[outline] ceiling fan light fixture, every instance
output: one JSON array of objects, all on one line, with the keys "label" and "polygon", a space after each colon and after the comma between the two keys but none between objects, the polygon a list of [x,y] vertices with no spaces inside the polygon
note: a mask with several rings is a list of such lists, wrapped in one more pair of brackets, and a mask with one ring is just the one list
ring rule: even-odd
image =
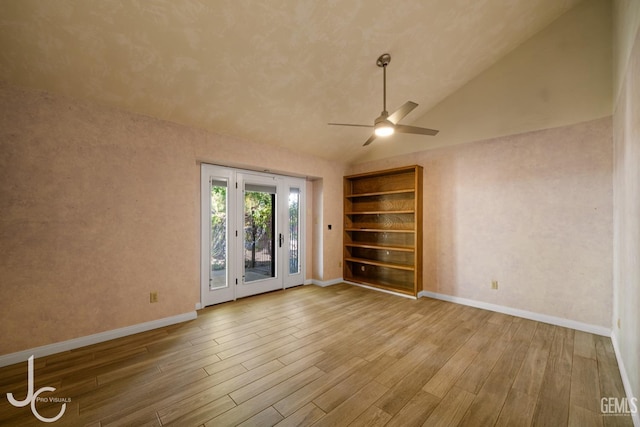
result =
[{"label": "ceiling fan light fixture", "polygon": [[384,137],[392,135],[395,131],[393,123],[387,120],[381,120],[375,124],[374,131],[375,135],[379,137]]},{"label": "ceiling fan light fixture", "polygon": [[391,126],[383,124],[383,125],[376,127],[374,131],[376,136],[380,137],[384,137],[392,135],[394,132],[394,128]]}]

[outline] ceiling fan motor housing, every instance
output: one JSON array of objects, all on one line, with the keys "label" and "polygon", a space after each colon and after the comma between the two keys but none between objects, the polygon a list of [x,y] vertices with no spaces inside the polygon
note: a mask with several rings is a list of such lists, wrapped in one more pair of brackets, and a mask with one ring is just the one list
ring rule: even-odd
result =
[{"label": "ceiling fan motor housing", "polygon": [[375,120],[374,129],[374,133],[378,136],[388,136],[394,133],[395,125],[391,121],[387,119],[388,114],[385,110],[382,115]]}]

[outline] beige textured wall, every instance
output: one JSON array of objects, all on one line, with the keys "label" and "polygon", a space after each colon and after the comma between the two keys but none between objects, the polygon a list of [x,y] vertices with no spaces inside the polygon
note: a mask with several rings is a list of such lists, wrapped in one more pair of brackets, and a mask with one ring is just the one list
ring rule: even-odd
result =
[{"label": "beige textured wall", "polygon": [[[424,167],[424,290],[486,302],[606,327],[611,327],[612,237],[612,152],[611,117],[568,126],[503,137],[396,157],[353,166],[349,174],[416,163]],[[499,290],[490,290],[491,280],[499,281]]]},{"label": "beige textured wall", "polygon": [[[618,344],[623,365],[626,371],[631,390],[627,390],[631,395],[640,398],[640,28],[640,2],[616,1],[615,27],[619,29],[615,47],[616,64],[620,64],[616,79],[619,84],[619,90],[615,105],[613,133],[614,141],[614,291],[613,312],[614,338]],[[636,422],[640,422],[640,417],[636,413]]]},{"label": "beige textured wall", "polygon": [[[221,136],[162,121],[34,91],[28,91],[0,84],[0,295],[2,318],[0,325],[0,355],[192,311],[199,298],[199,161],[258,168],[322,178],[324,182],[322,210],[313,214],[321,220],[339,224],[344,166],[310,156]],[[321,272],[324,278],[339,278],[342,272],[336,267],[341,255],[341,242],[326,236],[326,240],[320,248],[325,259],[337,258]],[[149,304],[149,293],[152,289],[159,292],[160,303]],[[341,226],[332,232],[341,235]]]},{"label": "beige textured wall", "polygon": [[422,137],[403,134],[388,144],[381,140],[361,158],[366,161],[448,145],[463,143],[524,132],[567,125],[612,115],[612,67],[611,2],[607,0],[585,0],[471,80],[420,117],[407,116],[407,123],[441,130],[437,137]]}]

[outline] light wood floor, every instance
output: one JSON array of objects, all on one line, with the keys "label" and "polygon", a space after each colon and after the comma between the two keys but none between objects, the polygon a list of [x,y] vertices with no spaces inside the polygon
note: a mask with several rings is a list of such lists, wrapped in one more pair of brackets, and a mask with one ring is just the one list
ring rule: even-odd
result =
[{"label": "light wood floor", "polygon": [[[63,418],[54,425],[93,426],[129,425],[224,426],[350,425],[355,426],[517,426],[521,425],[560,426],[632,425],[629,417],[601,415],[600,397],[624,397],[623,389],[611,342],[608,338],[464,306],[423,298],[415,301],[348,285],[338,285],[327,288],[305,286],[249,298],[201,310],[196,320],[35,360],[36,389],[45,386],[57,387],[55,396],[71,399]],[[35,419],[29,407],[16,408],[7,403],[6,392],[11,392],[20,400],[26,395],[26,362],[0,369],[0,425],[44,425]],[[42,416],[53,417],[60,409],[60,404],[37,404]]]}]

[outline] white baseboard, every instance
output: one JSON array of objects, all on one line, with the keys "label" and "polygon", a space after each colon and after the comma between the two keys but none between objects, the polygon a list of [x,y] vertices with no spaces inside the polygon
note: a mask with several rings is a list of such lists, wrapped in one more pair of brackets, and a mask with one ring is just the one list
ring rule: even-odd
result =
[{"label": "white baseboard", "polygon": [[[630,381],[622,358],[617,339],[616,335],[612,331],[611,337],[612,343],[616,357],[624,388],[626,396],[629,400],[633,398],[640,399],[640,396],[634,396]],[[637,412],[631,414],[632,419],[635,427],[640,427],[640,411],[635,411]],[[640,405],[640,401],[636,401],[636,405]]]},{"label": "white baseboard", "polygon": [[0,355],[0,367],[22,362],[26,361],[32,354],[36,358],[71,350],[82,347],[150,330],[195,319],[198,314],[194,311],[187,313],[129,326],[73,339],[17,352],[4,355]]},{"label": "white baseboard", "polygon": [[363,284],[358,283],[349,281],[344,281],[344,283],[347,283],[356,286],[376,291],[406,298],[416,300],[417,298],[413,296],[404,294],[397,292],[365,285]]},{"label": "white baseboard", "polygon": [[427,297],[483,309],[546,323],[590,333],[598,335],[610,337],[612,332],[610,328],[585,323],[553,316],[513,308],[460,297],[426,291],[420,291],[417,297]]},{"label": "white baseboard", "polygon": [[[311,279],[309,284],[312,284],[317,286],[324,287],[330,286],[341,283],[344,283],[344,280],[341,278],[336,278],[338,279],[334,279],[326,281],[322,281],[315,279]],[[305,283],[306,285],[306,280]]]}]

